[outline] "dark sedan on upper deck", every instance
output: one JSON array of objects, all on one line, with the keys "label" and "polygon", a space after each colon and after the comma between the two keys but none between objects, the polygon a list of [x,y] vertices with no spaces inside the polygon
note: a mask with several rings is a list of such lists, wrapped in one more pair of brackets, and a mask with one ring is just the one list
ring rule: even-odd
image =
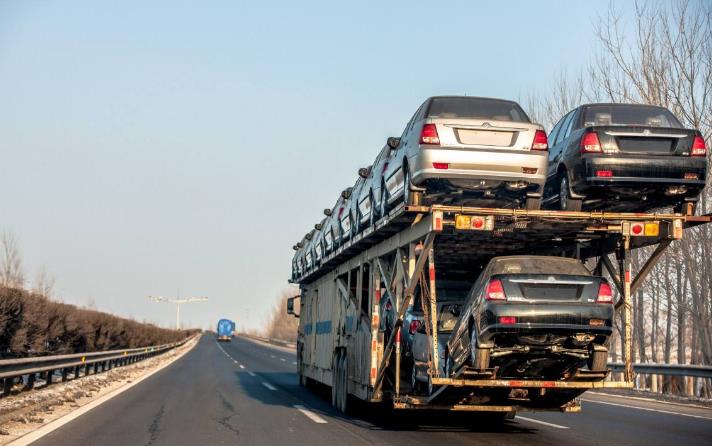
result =
[{"label": "dark sedan on upper deck", "polygon": [[635,104],[587,104],[572,110],[555,125],[549,136],[548,173],[544,193],[544,204],[547,208],[571,211],[590,210],[604,210],[638,212],[673,206],[677,212],[683,212],[689,202],[694,206],[705,184],[707,171],[706,146],[701,133],[694,129],[686,129],[670,111],[663,107]]}]

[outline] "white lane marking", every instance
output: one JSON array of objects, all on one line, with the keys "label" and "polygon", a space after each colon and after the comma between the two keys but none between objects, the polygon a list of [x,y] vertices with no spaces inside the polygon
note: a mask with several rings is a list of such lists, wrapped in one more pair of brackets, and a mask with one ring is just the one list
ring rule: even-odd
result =
[{"label": "white lane marking", "polygon": [[693,418],[707,420],[712,420],[712,417],[708,417],[699,415],[689,414],[682,413],[664,410],[659,409],[645,408],[637,406],[633,406],[616,403],[599,401],[592,400],[586,399],[582,399],[583,402],[608,405],[634,409],[653,412],[661,413],[665,414],[676,415]]},{"label": "white lane marking", "polygon": [[276,387],[272,386],[270,383],[266,382],[262,382],[263,385],[270,390],[274,391],[277,390]]},{"label": "white lane marking", "polygon": [[237,364],[238,364],[238,361],[234,360],[234,363]]},{"label": "white lane marking", "polygon": [[256,375],[256,374],[250,371],[248,371],[248,374],[253,377],[257,376]]},{"label": "white lane marking", "polygon": [[285,362],[286,362],[286,359],[282,358],[280,358],[280,361]]},{"label": "white lane marking", "polygon": [[559,429],[570,429],[566,426],[564,426],[546,422],[530,418],[524,417],[517,415],[518,416],[514,419],[517,420],[521,420],[525,421],[539,424]]},{"label": "white lane marking", "polygon": [[269,355],[271,356],[269,357],[274,359],[275,357],[275,355]]},{"label": "white lane marking", "polygon": [[298,362],[294,361],[293,360],[292,365],[297,365],[297,363]]},{"label": "white lane marking", "polygon": [[294,405],[293,407],[295,408],[309,418],[309,419],[318,424],[324,424],[328,423],[327,421],[315,413],[301,405]]},{"label": "white lane marking", "polygon": [[30,444],[45,436],[79,417],[116,396],[128,390],[172,364],[183,357],[197,345],[200,339],[199,337],[195,343],[184,351],[152,371],[109,393],[41,427],[7,444],[7,446],[25,446]]},{"label": "white lane marking", "polygon": [[668,405],[690,408],[690,407],[694,408],[709,409],[709,407],[697,404],[690,403],[688,402],[682,403],[670,401],[665,401],[652,398],[634,396],[626,395],[619,395],[615,394],[593,391],[588,390],[585,395],[600,395],[600,396],[626,400],[626,399],[640,401],[650,402]]},{"label": "white lane marking", "polygon": [[244,365],[240,364],[239,366],[241,369],[245,369]]}]

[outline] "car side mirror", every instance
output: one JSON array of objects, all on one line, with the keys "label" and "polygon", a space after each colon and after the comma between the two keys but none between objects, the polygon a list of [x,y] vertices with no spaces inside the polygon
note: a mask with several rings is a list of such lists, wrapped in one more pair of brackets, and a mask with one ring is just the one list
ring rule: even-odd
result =
[{"label": "car side mirror", "polygon": [[389,137],[387,140],[387,144],[390,149],[393,150],[394,150],[399,146],[400,142],[400,138],[398,137]]},{"label": "car side mirror", "polygon": [[299,298],[301,296],[294,296],[296,297],[291,297],[287,299],[287,314],[299,318],[299,314],[295,313],[294,309],[295,305],[295,299]]},{"label": "car side mirror", "polygon": [[324,209],[323,214],[324,212],[324,215],[328,217],[329,216],[331,216],[332,212],[332,210],[327,208],[328,209]]}]

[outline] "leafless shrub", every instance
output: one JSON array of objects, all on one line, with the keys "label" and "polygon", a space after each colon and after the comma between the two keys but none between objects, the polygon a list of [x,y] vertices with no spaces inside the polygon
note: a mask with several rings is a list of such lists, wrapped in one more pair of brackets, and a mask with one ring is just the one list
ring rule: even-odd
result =
[{"label": "leafless shrub", "polygon": [[292,315],[287,314],[287,298],[297,295],[298,293],[295,289],[291,288],[282,291],[271,313],[265,332],[266,336],[279,339],[291,341],[295,341],[297,335],[298,319]]}]

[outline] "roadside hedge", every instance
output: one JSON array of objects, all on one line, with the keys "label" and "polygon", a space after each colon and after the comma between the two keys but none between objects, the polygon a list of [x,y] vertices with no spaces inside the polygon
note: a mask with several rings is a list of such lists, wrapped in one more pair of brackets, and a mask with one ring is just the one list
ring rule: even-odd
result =
[{"label": "roadside hedge", "polygon": [[49,354],[62,354],[141,347],[178,341],[196,332],[198,330],[170,330],[97,311],[84,309],[71,305],[52,301],[43,296],[20,289],[0,287],[0,357],[19,357]]}]

